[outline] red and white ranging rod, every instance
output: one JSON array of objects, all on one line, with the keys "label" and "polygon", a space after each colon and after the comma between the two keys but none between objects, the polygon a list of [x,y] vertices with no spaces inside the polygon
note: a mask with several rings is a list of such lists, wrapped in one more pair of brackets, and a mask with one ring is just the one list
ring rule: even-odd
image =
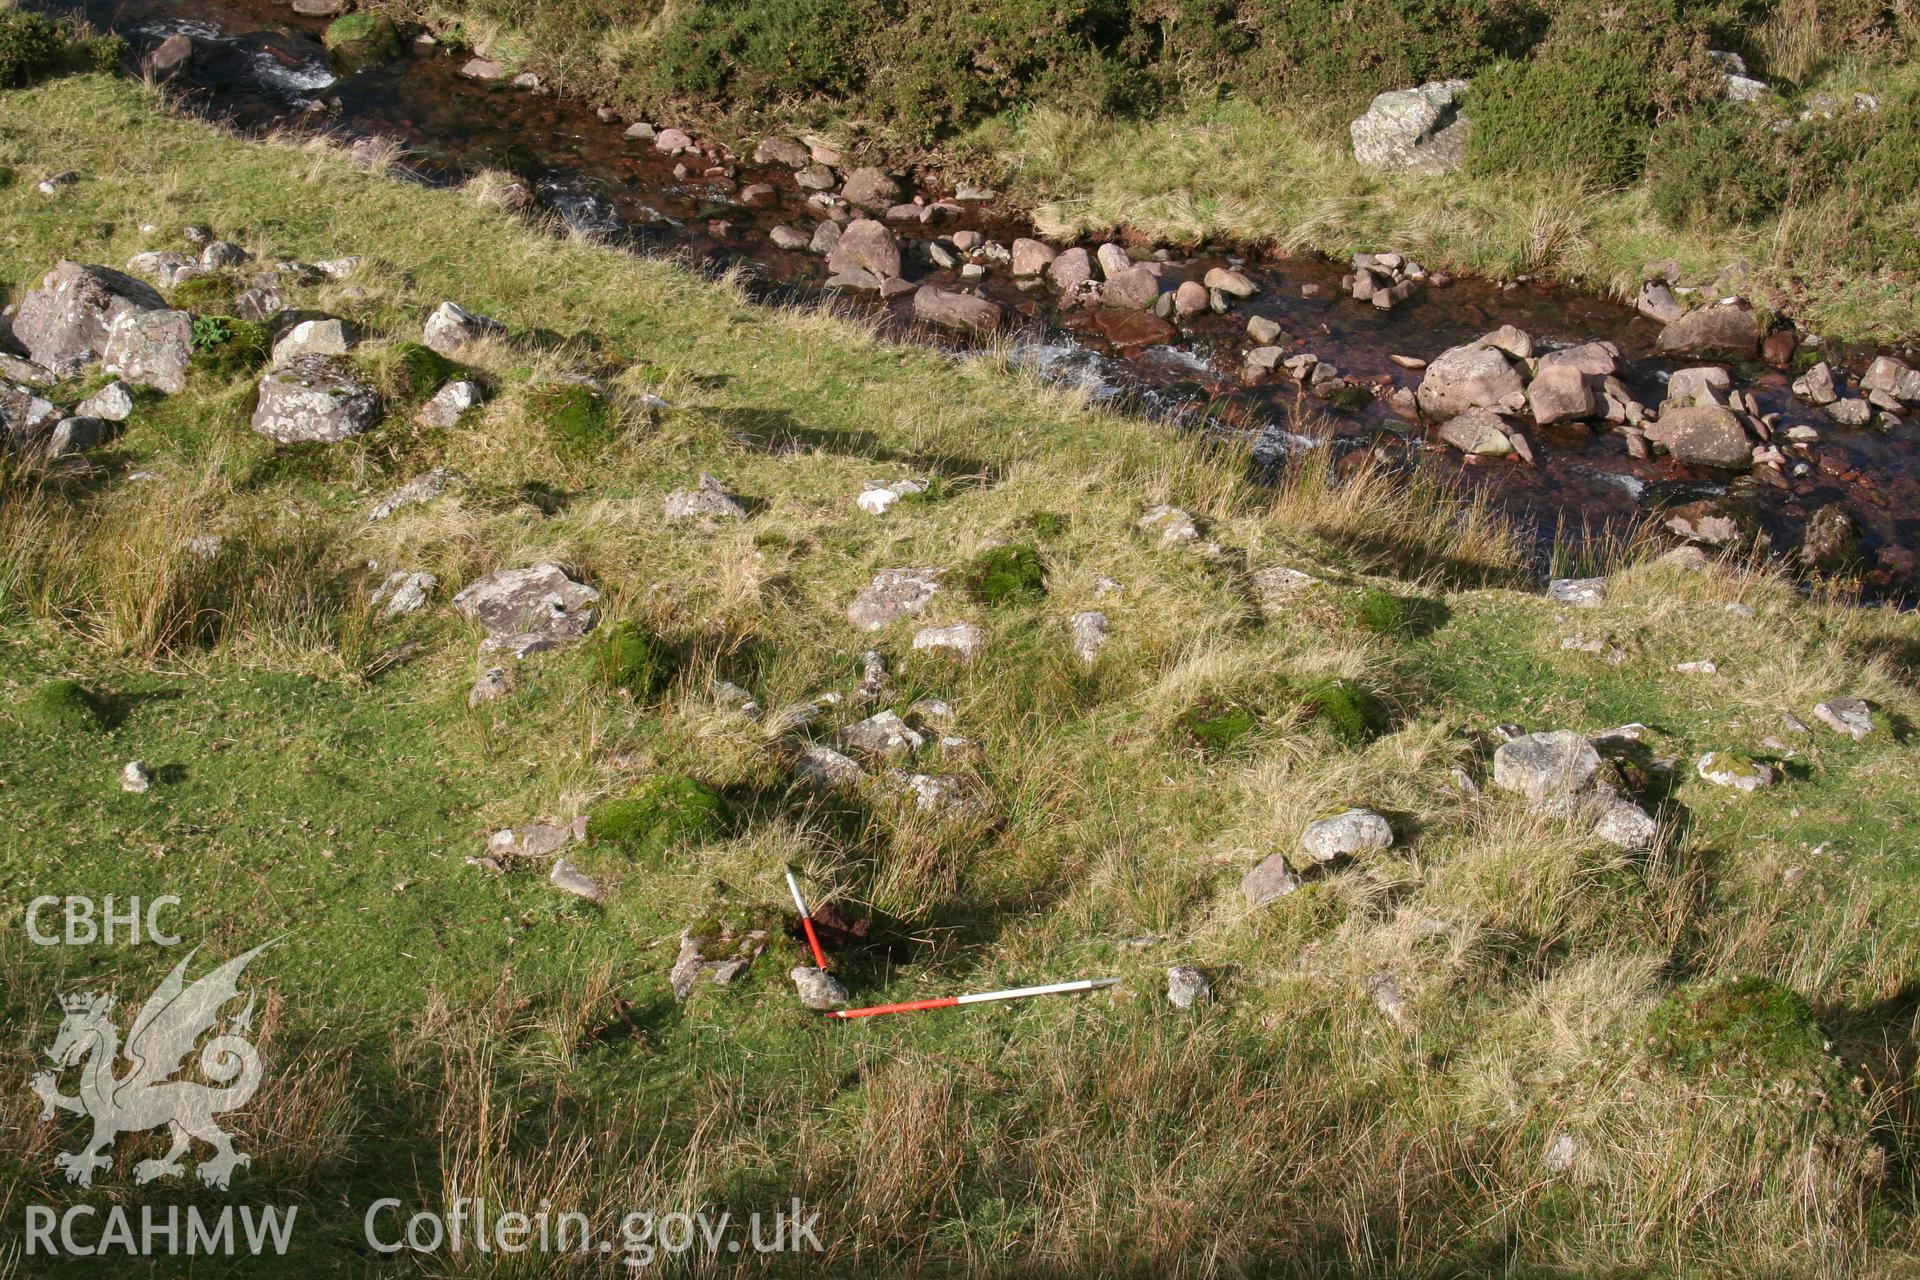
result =
[{"label": "red and white ranging rod", "polygon": [[785,868],[786,880],[800,917],[804,932],[819,969],[824,970],[829,969],[829,964],[817,935],[808,905],[803,895],[792,867],[788,864]]},{"label": "red and white ranging rod", "polygon": [[1073,981],[937,998],[861,1008],[829,1011],[826,1016],[842,1019],[849,1019],[1027,998],[1046,995],[1091,991],[1115,985],[1121,980],[1117,977]]}]

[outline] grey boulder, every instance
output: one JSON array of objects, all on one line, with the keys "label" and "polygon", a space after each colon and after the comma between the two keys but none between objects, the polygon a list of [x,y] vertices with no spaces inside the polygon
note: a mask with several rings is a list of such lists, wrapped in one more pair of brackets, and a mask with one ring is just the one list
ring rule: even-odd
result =
[{"label": "grey boulder", "polygon": [[1458,103],[1469,82],[1455,79],[1424,84],[1414,88],[1384,92],[1375,97],[1365,113],[1349,125],[1355,161],[1369,168],[1425,174],[1445,174],[1460,168],[1470,120],[1459,112]]},{"label": "grey boulder", "polygon": [[259,384],[257,405],[250,424],[254,431],[279,443],[338,442],[363,433],[378,423],[382,408],[379,393],[343,362],[327,356],[302,356],[265,375]]},{"label": "grey boulder", "polygon": [[491,573],[467,585],[452,599],[453,606],[462,616],[482,626],[491,638],[539,637],[555,642],[570,642],[589,632],[597,624],[599,591],[569,578],[559,566],[547,564]]},{"label": "grey boulder", "polygon": [[13,334],[34,362],[63,377],[72,377],[104,354],[111,326],[120,316],[132,312],[165,310],[166,302],[150,285],[115,270],[62,260],[23,298],[13,319]]}]

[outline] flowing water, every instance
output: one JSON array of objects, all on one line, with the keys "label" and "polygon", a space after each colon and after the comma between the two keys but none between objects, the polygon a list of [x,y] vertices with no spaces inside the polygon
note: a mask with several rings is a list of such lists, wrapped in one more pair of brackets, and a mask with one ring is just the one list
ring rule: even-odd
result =
[{"label": "flowing water", "polygon": [[[1342,265],[1310,256],[1243,261],[1205,250],[1167,262],[1167,280],[1199,279],[1213,265],[1238,264],[1261,291],[1223,316],[1205,312],[1170,329],[1137,316],[1058,309],[1051,289],[1015,281],[1002,265],[977,282],[904,252],[910,279],[991,296],[1015,319],[1014,358],[1100,395],[1241,424],[1260,441],[1255,456],[1277,466],[1295,448],[1377,449],[1455,474],[1535,529],[1542,547],[1629,525],[1672,504],[1733,493],[1785,554],[1797,547],[1809,512],[1842,502],[1863,531],[1866,595],[1911,600],[1920,585],[1920,476],[1911,424],[1883,432],[1844,429],[1789,394],[1787,373],[1755,364],[1733,366],[1734,379],[1788,427],[1802,422],[1820,431],[1818,443],[1788,450],[1788,470],[1736,478],[1628,457],[1621,437],[1581,425],[1525,429],[1537,463],[1463,458],[1387,409],[1386,391],[1417,385],[1420,375],[1393,362],[1395,354],[1427,359],[1505,323],[1528,331],[1538,350],[1599,339],[1616,343],[1626,364],[1621,377],[1644,403],[1656,406],[1675,363],[1651,354],[1658,326],[1621,305],[1563,288],[1459,279],[1385,312],[1343,296]],[[464,56],[418,44],[394,64],[349,75],[332,67],[318,36],[326,24],[264,0],[84,0],[88,19],[125,34],[139,52],[178,32],[197,41],[190,77],[179,86],[197,107],[247,130],[298,129],[391,140],[405,149],[405,167],[429,182],[456,182],[482,168],[508,172],[567,226],[643,252],[671,252],[711,266],[747,265],[757,288],[771,298],[804,301],[821,295],[826,273],[821,257],[773,248],[767,233],[784,222],[807,234],[823,215],[786,169],[667,156],[583,104],[458,74]],[[1284,373],[1248,388],[1239,377],[1253,314],[1278,321],[1288,352],[1312,352],[1373,393],[1355,407],[1319,406],[1331,443],[1293,435],[1302,393]],[[1028,228],[991,203],[971,206],[939,225],[891,224],[902,241],[942,239],[965,227],[1007,245]],[[901,333],[910,332],[910,298],[852,294],[850,304],[885,311]],[[1857,374],[1872,353],[1828,349],[1823,354]],[[738,193],[754,182],[774,187],[773,199],[746,208]]]}]

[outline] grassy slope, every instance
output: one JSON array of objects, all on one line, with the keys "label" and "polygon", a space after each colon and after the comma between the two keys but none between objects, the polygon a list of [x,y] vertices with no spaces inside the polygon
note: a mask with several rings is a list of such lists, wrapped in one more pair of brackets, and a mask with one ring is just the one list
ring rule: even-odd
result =
[{"label": "grassy slope", "polygon": [[[377,1194],[626,1208],[771,1207],[795,1193],[823,1209],[834,1274],[956,1265],[1182,1273],[1521,1269],[1896,1273],[1913,1242],[1910,1103],[1917,768],[1906,734],[1800,740],[1787,785],[1745,801],[1682,777],[1660,855],[1626,859],[1499,796],[1461,797],[1448,778],[1497,722],[1589,729],[1641,719],[1662,756],[1758,744],[1821,697],[1858,692],[1904,723],[1919,714],[1913,619],[1807,601],[1771,579],[1631,568],[1603,610],[1563,619],[1512,571],[1497,534],[1384,483],[1249,490],[1232,457],[1204,454],[999,369],[875,343],[848,322],[753,309],[722,283],[544,235],[471,199],[358,174],[334,153],[247,144],[160,114],[138,88],[87,78],[0,96],[0,273],[17,291],[60,255],[113,264],[202,220],[272,259],[369,255],[354,281],[294,292],[292,304],[353,316],[380,348],[447,296],[508,319],[519,335],[475,354],[495,399],[454,433],[389,426],[359,443],[280,452],[245,430],[248,380],[199,376],[185,395],[141,406],[100,484],[39,492],[16,476],[0,496],[0,785],[11,831],[0,859],[10,1080],[54,1030],[50,991],[109,984],[136,1001],[166,967],[157,952],[27,947],[20,906],[35,893],[179,893],[183,934],[219,955],[284,935],[255,971],[279,996],[265,1016],[271,1075],[244,1123],[247,1201],[299,1200],[316,1220],[295,1274],[356,1272],[360,1206]],[[767,707],[854,683],[860,648],[841,611],[876,568],[955,562],[1000,538],[1035,539],[1052,570],[1044,604],[991,610],[945,596],[930,618],[986,624],[992,650],[970,671],[909,654],[906,629],[880,634],[901,695],[951,699],[997,822],[933,825],[875,794],[827,804],[793,792],[764,730],[708,702],[709,671],[746,683]],[[777,916],[785,858],[927,941],[895,963],[848,962],[860,999],[889,1000],[1091,972],[1126,975],[1116,996],[833,1026],[798,1010],[783,972],[801,953],[786,937],[737,984],[674,1007],[664,979],[684,924]],[[555,556],[692,657],[661,702],[643,707],[596,684],[591,648],[529,660],[513,698],[469,713],[475,642],[444,601],[478,572]],[[1808,1112],[1804,1094],[1673,1072],[1641,1047],[1646,1019],[1668,989],[1758,971],[1804,992],[1863,1084]],[[604,910],[561,897],[533,870],[493,878],[462,862],[498,824],[573,813],[658,771],[693,772],[735,798],[730,837],[640,864],[591,848],[576,859],[615,887]],[[1393,813],[1403,841],[1250,914],[1237,880],[1317,814],[1352,802]],[[528,387],[558,369],[612,361],[621,399],[652,388],[676,406],[586,457],[556,449]],[[1292,563],[1334,583],[1287,615],[1261,624],[1232,568],[1151,547],[1130,526],[1144,505],[1184,504],[1254,567]],[[9,1090],[5,1222],[31,1200],[70,1198],[49,1163],[77,1134]],[[1396,711],[1391,733],[1352,747],[1303,715],[1291,689],[1325,674],[1357,678]],[[659,500],[707,469],[765,506],[714,536],[662,525]],[[23,718],[22,697],[69,674],[114,697],[108,728],[50,733]],[[1187,707],[1225,697],[1256,707],[1261,727],[1227,757],[1197,756],[1173,723]],[[376,624],[365,596],[390,566],[435,570],[443,588],[416,618]],[[1430,600],[1428,633],[1378,637],[1355,621],[1364,584]],[[370,502],[432,464],[466,475],[449,499],[367,528]],[[947,474],[946,496],[874,519],[852,505],[863,480]],[[1203,1014],[1176,1014],[1159,998],[1166,964],[1207,965],[1225,998]],[[1097,604],[1115,637],[1090,676],[1065,653],[1065,617]],[[1542,1177],[1539,1152],[1564,1128],[1586,1151],[1570,1181]],[[1387,971],[1411,997],[1405,1031],[1374,1010],[1365,981]],[[181,610],[216,620],[209,643],[157,649],[153,639]],[[113,776],[133,756],[164,770],[146,796],[122,795]],[[194,571],[184,540],[210,530],[228,540],[218,571]],[[1559,648],[1575,629],[1622,644],[1624,666]],[[86,179],[52,199],[20,179],[71,165]],[[1674,675],[1674,662],[1710,655],[1718,677]],[[142,1149],[124,1139],[108,1196]]]}]

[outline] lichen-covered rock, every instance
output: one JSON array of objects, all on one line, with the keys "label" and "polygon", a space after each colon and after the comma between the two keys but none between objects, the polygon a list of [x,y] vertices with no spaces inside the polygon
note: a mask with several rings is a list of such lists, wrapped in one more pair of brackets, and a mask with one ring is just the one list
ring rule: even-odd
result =
[{"label": "lichen-covered rock", "polygon": [[415,416],[415,422],[423,426],[446,429],[456,426],[466,413],[483,402],[485,397],[484,389],[477,382],[467,379],[456,379],[443,385],[422,406]]},{"label": "lichen-covered rock", "polygon": [[983,629],[971,623],[958,623],[945,626],[923,628],[914,635],[911,647],[917,651],[925,650],[951,653],[964,662],[971,662],[985,649],[987,637]]},{"label": "lichen-covered rock", "polygon": [[1716,785],[1749,793],[1771,785],[1775,779],[1775,773],[1771,766],[1753,761],[1734,752],[1715,751],[1703,755],[1697,763],[1697,773],[1703,779]]},{"label": "lichen-covered rock", "polygon": [[1105,612],[1089,610],[1076,613],[1069,621],[1072,650],[1082,663],[1090,666],[1095,663],[1108,638],[1109,622]]},{"label": "lichen-covered rock", "polygon": [[1355,161],[1369,168],[1425,174],[1445,174],[1460,168],[1470,122],[1457,108],[1469,82],[1459,78],[1381,93],[1374,98],[1365,114],[1351,122],[1350,134]]},{"label": "lichen-covered rock", "polygon": [[848,620],[861,631],[877,631],[900,619],[920,612],[936,595],[947,570],[938,568],[882,570],[856,597],[847,610]]},{"label": "lichen-covered rock", "polygon": [[124,312],[112,321],[102,356],[103,368],[135,385],[152,387],[170,395],[185,390],[187,373],[192,354],[192,317],[186,312],[164,309]]},{"label": "lichen-covered rock", "polygon": [[1871,734],[1873,727],[1871,707],[1864,699],[1850,697],[1825,700],[1814,707],[1815,717],[1834,731],[1856,740],[1864,739]]},{"label": "lichen-covered rock", "polygon": [[571,579],[558,565],[547,564],[495,572],[474,580],[453,597],[453,606],[462,616],[481,625],[491,637],[537,635],[563,641],[575,640],[592,630],[598,620],[599,591]]},{"label": "lichen-covered rock", "polygon": [[794,967],[789,973],[790,980],[794,983],[798,997],[805,1008],[819,1013],[846,1007],[850,1002],[850,993],[840,981],[827,971],[816,967],[803,965]]},{"label": "lichen-covered rock", "polygon": [[1296,892],[1301,886],[1302,880],[1292,869],[1284,853],[1275,853],[1264,860],[1247,873],[1242,879],[1240,887],[1248,907],[1254,908]]},{"label": "lichen-covered rock", "polygon": [[1585,792],[1592,784],[1601,764],[1599,754],[1585,736],[1566,730],[1521,735],[1501,745],[1494,754],[1494,784],[1501,789],[1517,793],[1532,801],[1552,800]]},{"label": "lichen-covered rock", "polygon": [[259,383],[257,405],[250,424],[254,431],[280,443],[336,442],[364,433],[378,423],[383,405],[377,390],[343,362],[326,356],[302,356],[291,359],[285,367],[266,374]]},{"label": "lichen-covered rock", "polygon": [[735,520],[744,518],[747,512],[735,495],[717,478],[702,472],[696,488],[669,493],[663,503],[663,514],[668,521],[679,522],[702,520]]},{"label": "lichen-covered rock", "polygon": [[504,333],[506,327],[495,319],[471,311],[452,301],[446,301],[436,308],[424,324],[422,341],[425,346],[442,355],[453,356],[470,344],[484,338]]},{"label": "lichen-covered rock", "polygon": [[1196,966],[1183,964],[1170,967],[1167,971],[1167,1000],[1176,1008],[1185,1009],[1211,1001],[1212,989],[1207,975]]},{"label": "lichen-covered rock", "polygon": [[1309,823],[1302,833],[1302,845],[1306,852],[1317,861],[1322,862],[1371,850],[1390,847],[1395,837],[1387,818],[1367,808],[1356,807],[1339,814]]},{"label": "lichen-covered rock", "polygon": [[167,303],[150,285],[115,270],[62,260],[21,301],[12,325],[13,333],[33,361],[63,377],[73,377],[104,354],[112,322],[130,312],[166,310]]}]

